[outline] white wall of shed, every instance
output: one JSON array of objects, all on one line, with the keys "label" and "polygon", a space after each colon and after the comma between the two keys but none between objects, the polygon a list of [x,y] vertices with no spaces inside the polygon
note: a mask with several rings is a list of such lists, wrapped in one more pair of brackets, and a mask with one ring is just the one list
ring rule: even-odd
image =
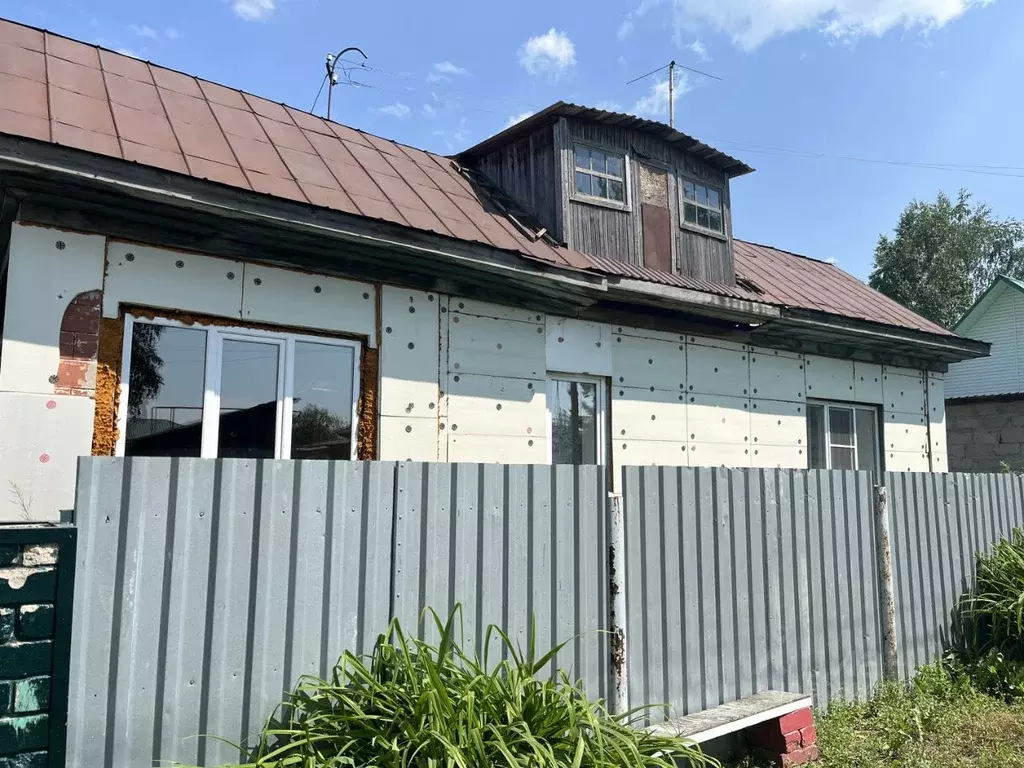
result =
[{"label": "white wall of shed", "polygon": [[951,364],[945,378],[945,395],[949,398],[977,397],[1024,392],[1024,372],[1022,368],[1021,340],[1024,335],[1024,293],[1001,283],[994,290],[1000,293],[992,297],[964,333],[971,338],[992,344],[990,356]]}]

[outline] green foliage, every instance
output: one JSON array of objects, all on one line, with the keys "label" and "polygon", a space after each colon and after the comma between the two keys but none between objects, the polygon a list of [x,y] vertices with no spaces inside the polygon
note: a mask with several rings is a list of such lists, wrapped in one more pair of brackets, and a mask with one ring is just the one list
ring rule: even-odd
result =
[{"label": "green foliage", "polygon": [[972,203],[970,192],[961,189],[955,202],[941,191],[934,203],[913,201],[902,212],[893,237],[881,236],[876,247],[874,268],[868,281],[871,286],[924,316],[946,327],[952,327],[998,275],[1020,276],[1024,271],[1024,224],[1014,219],[997,220],[987,206]]},{"label": "green foliage", "polygon": [[971,680],[979,691],[989,696],[1009,702],[1024,700],[1024,663],[1007,657],[998,650],[991,649],[979,657],[955,662],[963,675]]},{"label": "green foliage", "polygon": [[988,554],[979,554],[977,558],[975,586],[960,600],[959,615],[963,625],[965,648],[969,658],[995,659],[990,652],[994,651],[1013,662],[1024,662],[1024,530],[1015,529],[1008,539],[1001,539]]},{"label": "green foliage", "polygon": [[369,658],[343,654],[328,681],[305,676],[263,731],[256,747],[243,755],[244,766],[267,768],[338,768],[342,766],[393,768],[629,768],[715,765],[699,749],[679,739],[654,735],[633,726],[636,712],[621,717],[609,716],[602,703],[590,703],[581,686],[560,672],[556,681],[548,680],[543,672],[563,645],[538,656],[533,632],[524,653],[494,625],[486,633],[482,659],[461,649],[455,635],[458,607],[444,624],[430,611],[438,641],[435,645],[408,636],[394,620]]}]

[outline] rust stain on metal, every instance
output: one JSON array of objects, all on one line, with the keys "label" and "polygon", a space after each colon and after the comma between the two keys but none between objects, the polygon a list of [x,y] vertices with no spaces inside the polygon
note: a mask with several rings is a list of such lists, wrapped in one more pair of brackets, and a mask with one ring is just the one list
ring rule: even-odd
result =
[{"label": "rust stain on metal", "polygon": [[377,350],[364,345],[360,362],[360,396],[358,406],[357,453],[359,460],[375,460],[377,452],[378,383],[379,355]]},{"label": "rust stain on metal", "polygon": [[92,456],[114,456],[118,437],[117,419],[120,391],[120,370],[122,355],[124,324],[123,318],[101,318],[99,322],[99,332],[96,367],[95,408],[92,448]]}]

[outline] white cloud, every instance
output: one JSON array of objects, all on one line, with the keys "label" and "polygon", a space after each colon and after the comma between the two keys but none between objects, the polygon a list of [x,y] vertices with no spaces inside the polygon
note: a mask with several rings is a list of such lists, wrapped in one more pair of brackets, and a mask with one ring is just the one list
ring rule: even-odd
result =
[{"label": "white cloud", "polygon": [[830,257],[826,259],[825,258],[824,262],[831,265],[835,265],[837,263],[837,259],[834,257]]},{"label": "white cloud", "polygon": [[395,103],[379,108],[376,110],[384,114],[399,118],[404,118],[409,116],[411,111],[408,106],[401,102],[395,102]]},{"label": "white cloud", "polygon": [[444,82],[450,80],[450,78],[444,75],[439,74],[435,72],[431,72],[426,76],[426,81],[428,84],[432,84]]},{"label": "white cloud", "polygon": [[236,15],[242,19],[248,21],[261,21],[267,19],[275,10],[275,0],[232,0],[232,8]]},{"label": "white cloud", "polygon": [[818,30],[832,39],[846,41],[869,35],[880,36],[894,29],[916,30],[925,33],[944,26],[973,8],[990,5],[996,0],[643,0],[636,13],[646,12],[655,4],[670,4],[678,29],[692,29],[694,25],[702,23],[713,30],[730,36],[734,44],[743,50],[753,50],[774,37],[801,30]]},{"label": "white cloud", "polygon": [[176,40],[181,37],[181,33],[176,29],[172,27],[167,27],[164,32],[164,36],[169,40]]},{"label": "white cloud", "polygon": [[608,100],[601,100],[594,105],[596,109],[612,112],[621,112],[622,110],[621,105],[616,102]]},{"label": "white cloud", "polygon": [[555,77],[573,68],[576,62],[575,55],[575,46],[568,36],[552,27],[548,32],[529,38],[519,51],[519,62],[527,72],[533,75],[545,73]]},{"label": "white cloud", "polygon": [[150,27],[145,25],[140,26],[140,25],[131,24],[130,27],[135,34],[141,37],[153,39],[158,39],[159,37],[158,33]]},{"label": "white cloud", "polygon": [[468,70],[462,67],[456,65],[449,61],[443,61],[434,64],[434,71],[443,75],[453,75],[464,76],[469,74]]},{"label": "white cloud", "polygon": [[520,122],[533,115],[535,111],[526,111],[512,116],[507,120],[504,128],[508,128]]},{"label": "white cloud", "polygon": [[424,103],[421,108],[421,111],[424,117],[431,119],[435,118],[437,115],[437,110],[432,104],[428,103]]},{"label": "white cloud", "polygon": [[142,58],[140,54],[130,49],[126,48],[117,48],[116,52],[123,55],[138,59]]},{"label": "white cloud", "polygon": [[617,37],[620,41],[628,37],[634,32],[635,26],[632,18],[632,14],[628,14],[621,23],[617,33]]},{"label": "white cloud", "polygon": [[711,60],[708,50],[708,45],[703,42],[699,37],[685,47],[697,57],[698,61],[705,62]]},{"label": "white cloud", "polygon": [[[648,95],[638,100],[633,107],[633,113],[639,116],[652,117],[667,124],[669,120],[669,83],[668,78],[654,82],[651,86]],[[676,77],[675,90],[676,99],[691,91],[692,87],[688,76],[685,72]]]}]

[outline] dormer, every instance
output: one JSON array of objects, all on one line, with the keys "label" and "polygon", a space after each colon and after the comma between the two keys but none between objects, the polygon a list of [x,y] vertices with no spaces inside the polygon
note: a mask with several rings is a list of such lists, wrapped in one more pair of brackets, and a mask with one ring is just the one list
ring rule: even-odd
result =
[{"label": "dormer", "polygon": [[735,284],[732,244],[730,179],[754,171],[749,166],[664,124],[628,115],[558,102],[460,154],[459,161],[485,175],[561,243],[591,255],[722,284]]}]

